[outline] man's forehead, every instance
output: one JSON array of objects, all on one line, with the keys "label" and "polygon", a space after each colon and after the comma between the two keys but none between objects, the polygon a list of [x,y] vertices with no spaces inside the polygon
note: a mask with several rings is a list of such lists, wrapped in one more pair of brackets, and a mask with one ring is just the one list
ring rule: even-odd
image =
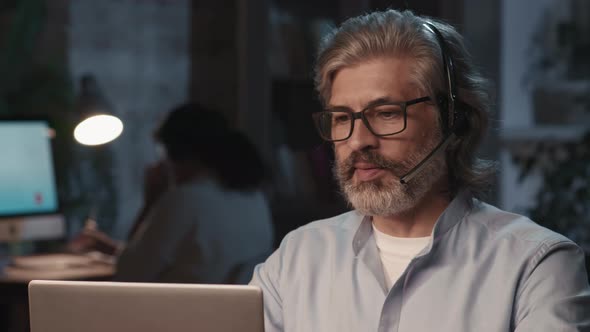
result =
[{"label": "man's forehead", "polygon": [[328,106],[336,106],[345,105],[353,103],[367,103],[374,100],[381,99],[388,99],[392,101],[403,101],[409,99],[416,98],[421,94],[415,81],[414,68],[415,63],[413,59],[396,57],[382,58],[384,57],[363,61],[350,66],[343,67],[334,73],[332,83],[330,98],[328,101]]}]

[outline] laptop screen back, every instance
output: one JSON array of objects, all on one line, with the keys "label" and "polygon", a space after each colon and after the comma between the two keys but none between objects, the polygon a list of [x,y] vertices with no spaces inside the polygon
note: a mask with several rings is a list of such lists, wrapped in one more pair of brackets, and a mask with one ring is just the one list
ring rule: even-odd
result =
[{"label": "laptop screen back", "polygon": [[179,284],[127,283],[101,282],[47,281],[32,281],[29,285],[29,296],[31,332],[72,332],[76,331],[97,332],[113,332],[134,331],[151,332],[162,331],[253,332],[264,332],[262,297],[261,289],[253,286]]}]

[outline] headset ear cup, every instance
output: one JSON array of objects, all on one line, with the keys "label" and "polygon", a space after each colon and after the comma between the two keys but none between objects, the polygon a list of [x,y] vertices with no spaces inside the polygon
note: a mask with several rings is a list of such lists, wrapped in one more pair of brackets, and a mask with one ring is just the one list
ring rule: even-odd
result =
[{"label": "headset ear cup", "polygon": [[443,116],[446,114],[448,117],[448,106],[447,97],[442,94],[438,94],[436,98],[436,102],[438,107],[439,107],[442,117]]},{"label": "headset ear cup", "polygon": [[462,109],[456,109],[454,113],[455,113],[454,126],[453,131],[458,137],[466,135],[469,129],[469,125],[466,112]]},{"label": "headset ear cup", "polygon": [[447,97],[442,94],[439,94],[436,99],[437,105],[439,109],[441,122],[444,134],[446,135],[450,134],[449,125],[448,100]]}]

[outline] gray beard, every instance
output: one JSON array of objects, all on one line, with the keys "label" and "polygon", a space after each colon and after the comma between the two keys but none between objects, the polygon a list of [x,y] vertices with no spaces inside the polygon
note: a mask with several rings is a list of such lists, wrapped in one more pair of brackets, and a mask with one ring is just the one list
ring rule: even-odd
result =
[{"label": "gray beard", "polygon": [[[339,184],[342,192],[352,207],[362,214],[372,216],[390,216],[409,211],[414,208],[446,173],[446,165],[443,154],[439,154],[428,161],[420,172],[406,184],[401,184],[398,179],[405,174],[422,160],[437,145],[441,135],[437,136],[420,149],[411,154],[405,161],[398,162],[387,159],[373,151],[353,152],[344,162],[337,161],[334,166],[334,173]],[[361,182],[354,184],[352,178],[354,171],[354,163],[358,161],[369,162],[385,169],[389,174],[374,180]]]}]

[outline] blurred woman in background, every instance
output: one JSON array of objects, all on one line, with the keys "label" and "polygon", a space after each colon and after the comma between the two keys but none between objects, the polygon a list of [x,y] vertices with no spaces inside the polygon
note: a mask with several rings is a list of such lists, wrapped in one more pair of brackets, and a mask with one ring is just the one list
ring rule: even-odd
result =
[{"label": "blurred woman in background", "polygon": [[165,156],[157,163],[146,170],[144,185],[144,205],[130,233],[128,244],[115,250],[116,245],[110,246],[118,255],[115,280],[140,282],[217,283],[247,283],[250,279],[254,265],[263,261],[272,250],[273,240],[273,230],[270,209],[262,189],[266,173],[263,161],[254,146],[245,135],[230,128],[225,118],[218,112],[193,103],[179,106],[170,112],[155,133],[155,140],[162,145]]}]

